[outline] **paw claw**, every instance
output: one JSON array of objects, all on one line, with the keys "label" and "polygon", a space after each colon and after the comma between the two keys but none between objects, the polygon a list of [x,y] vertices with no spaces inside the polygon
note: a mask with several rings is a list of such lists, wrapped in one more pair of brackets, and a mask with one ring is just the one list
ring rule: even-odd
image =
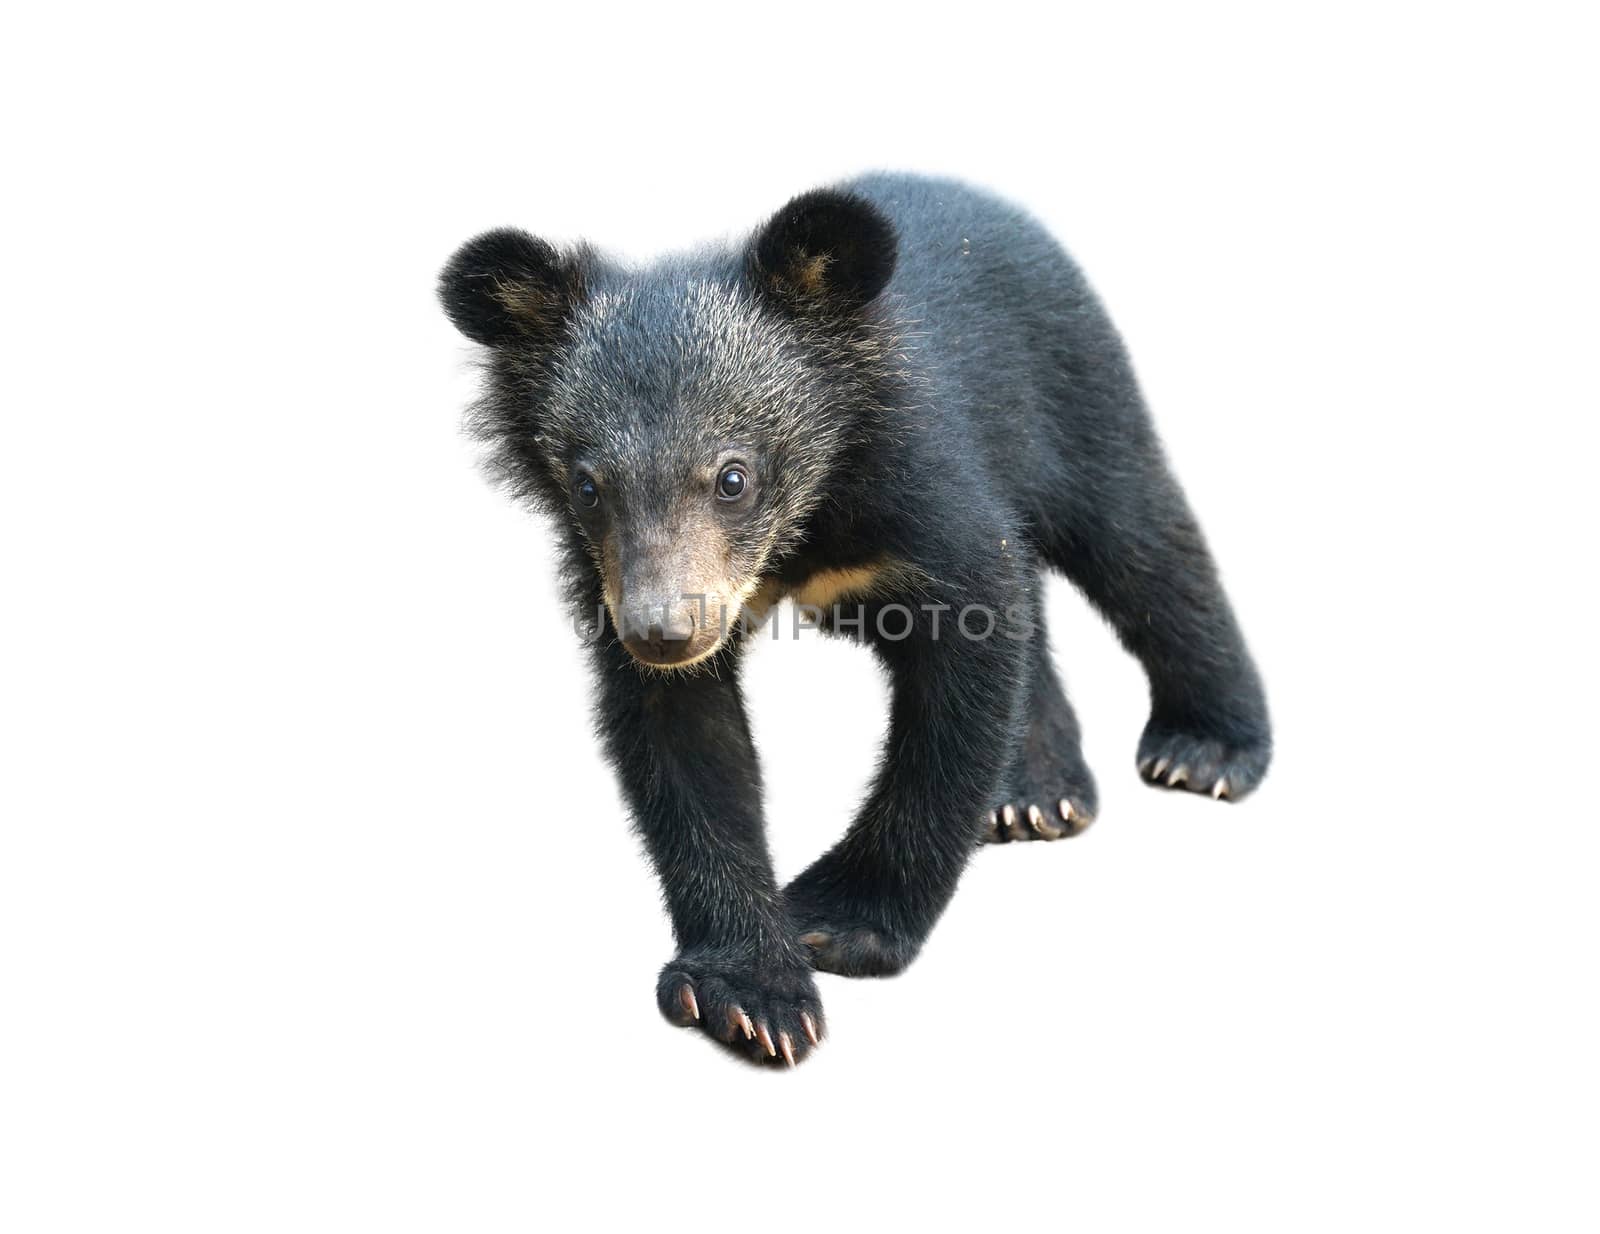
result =
[{"label": "paw claw", "polygon": [[1070,823],[1077,823],[1077,814],[1075,808],[1069,798],[1061,798],[1058,803],[1058,812],[1064,821]]},{"label": "paw claw", "polygon": [[[1064,826],[1034,805],[1030,810],[1030,820],[1039,838],[1048,841],[1054,841],[1073,834],[1073,826],[1069,823]],[[1061,804],[1066,804],[1063,798],[1063,803],[1057,805],[1057,813],[1061,813]]]},{"label": "paw claw", "polygon": [[[792,1066],[804,1062],[821,1037],[822,1013],[811,966],[792,953],[768,957],[730,958],[724,950],[691,948],[670,959],[658,976],[655,994],[658,1009],[670,1024],[698,1029],[719,1046],[748,1063],[768,1065],[779,1057],[781,1040],[785,1060]],[[803,1028],[811,1044],[800,1036]]]},{"label": "paw claw", "polygon": [[1008,803],[1003,808],[1001,812],[1004,823],[1008,829],[1014,828],[1017,818],[1017,813],[1013,805]]},{"label": "paw claw", "polygon": [[1152,717],[1141,739],[1138,758],[1154,760],[1150,772],[1144,773],[1144,761],[1139,764],[1144,779],[1152,785],[1236,801],[1250,795],[1266,771],[1271,759],[1271,741],[1264,731],[1257,737],[1234,737],[1204,730],[1204,726],[1191,730],[1160,723]]},{"label": "paw claw", "polygon": [[812,931],[800,936],[799,942],[811,948],[823,948],[831,941],[831,935],[822,931]]}]

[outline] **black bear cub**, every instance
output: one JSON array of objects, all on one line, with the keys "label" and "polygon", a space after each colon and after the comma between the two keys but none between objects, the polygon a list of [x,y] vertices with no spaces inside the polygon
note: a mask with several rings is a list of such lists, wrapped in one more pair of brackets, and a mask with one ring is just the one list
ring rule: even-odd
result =
[{"label": "black bear cub", "polygon": [[[857,977],[899,973],[921,949],[979,841],[1053,840],[1081,832],[1096,815],[1096,784],[1080,752],[1079,725],[1052,664],[1039,596],[1042,569],[1065,573],[1104,614],[1148,673],[1152,708],[1136,757],[1148,782],[1236,801],[1255,789],[1272,747],[1263,690],[1195,519],[1166,464],[1121,341],[1077,267],[1041,227],[1016,208],[957,182],[874,174],[794,198],[743,244],[627,269],[585,246],[561,250],[520,230],[495,230],[466,243],[441,274],[441,300],[458,329],[487,348],[485,390],[472,416],[499,478],[561,525],[570,601],[592,620],[597,726],[664,889],[679,948],[658,981],[659,1009],[756,1061],[804,1059],[825,1034],[813,969]],[[827,631],[864,641],[883,660],[893,685],[887,745],[870,792],[841,841],[785,887],[776,882],[764,837],[761,777],[740,686],[742,653],[771,607],[788,596]]]}]

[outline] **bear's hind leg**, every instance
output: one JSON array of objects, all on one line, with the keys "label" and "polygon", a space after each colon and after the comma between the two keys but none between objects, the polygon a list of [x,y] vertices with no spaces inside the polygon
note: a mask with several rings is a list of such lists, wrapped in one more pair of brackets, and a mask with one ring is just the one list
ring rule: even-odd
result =
[{"label": "bear's hind leg", "polygon": [[1153,447],[1141,474],[1125,473],[1074,504],[1071,530],[1046,547],[1048,555],[1110,620],[1123,642],[1140,660],[1150,683],[1151,713],[1138,748],[1137,763],[1141,776],[1151,784],[1236,800],[1253,791],[1265,773],[1271,757],[1270,725],[1262,686],[1202,535],[1175,480]]},{"label": "bear's hind leg", "polygon": [[1006,796],[990,814],[983,838],[988,843],[1027,840],[1052,840],[1078,835],[1092,823],[1098,805],[1094,778],[1082,756],[1079,724],[1053,665],[1042,611],[1028,651],[1030,676],[1025,709],[1025,731],[1006,781]]}]

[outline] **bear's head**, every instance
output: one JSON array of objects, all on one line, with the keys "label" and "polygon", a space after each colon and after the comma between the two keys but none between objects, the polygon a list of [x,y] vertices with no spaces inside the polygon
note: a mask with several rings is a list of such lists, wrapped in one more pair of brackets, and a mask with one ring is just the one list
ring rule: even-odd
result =
[{"label": "bear's head", "polygon": [[441,274],[439,297],[460,331],[487,348],[487,382],[473,418],[499,480],[571,526],[574,562],[593,582],[579,592],[598,592],[624,645],[642,663],[666,669],[704,661],[722,645],[774,566],[803,537],[805,520],[826,496],[831,468],[883,406],[885,386],[893,380],[895,340],[878,301],[894,270],[897,240],[891,224],[866,199],[822,189],[790,201],[743,246],[627,270],[584,246],[562,251],[518,229],[493,230],[463,245]]}]

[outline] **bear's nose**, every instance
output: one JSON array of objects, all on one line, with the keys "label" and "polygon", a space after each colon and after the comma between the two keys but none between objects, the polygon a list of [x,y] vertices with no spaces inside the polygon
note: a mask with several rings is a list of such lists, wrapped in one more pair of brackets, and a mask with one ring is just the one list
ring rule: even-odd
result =
[{"label": "bear's nose", "polygon": [[649,611],[635,611],[624,621],[623,644],[638,660],[657,665],[670,665],[689,658],[696,628],[692,613],[684,610],[668,610],[658,605]]},{"label": "bear's nose", "polygon": [[660,663],[670,663],[686,658],[694,632],[693,623],[684,618],[674,618],[663,621],[655,621],[648,624],[645,642],[652,658]]}]

